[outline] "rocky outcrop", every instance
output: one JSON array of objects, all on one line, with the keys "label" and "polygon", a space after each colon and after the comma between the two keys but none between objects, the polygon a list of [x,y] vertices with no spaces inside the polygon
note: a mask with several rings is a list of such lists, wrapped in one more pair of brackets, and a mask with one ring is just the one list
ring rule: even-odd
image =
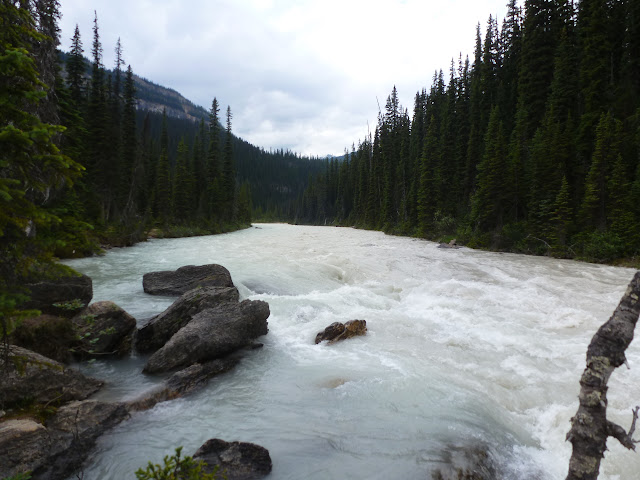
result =
[{"label": "rocky outcrop", "polygon": [[204,387],[211,378],[226,372],[233,368],[238,364],[239,360],[235,358],[226,358],[222,359],[218,359],[203,363],[196,363],[184,369],[177,372],[170,377],[161,385],[142,395],[142,397],[128,403],[128,408],[133,411],[146,410],[154,406],[158,403],[182,397]]},{"label": "rocky outcrop", "polygon": [[93,296],[92,280],[88,276],[75,273],[76,274],[63,275],[55,278],[44,279],[25,285],[30,291],[30,300],[20,305],[20,309],[31,310],[39,310],[43,313],[62,316],[72,316],[89,304]]},{"label": "rocky outcrop", "polygon": [[174,334],[168,342],[150,357],[144,369],[148,373],[154,373],[168,371],[187,366],[197,362],[201,362],[225,356],[230,353],[251,344],[254,339],[268,332],[267,322],[270,312],[267,302],[246,300],[240,303],[225,303],[213,308],[207,308],[194,315],[191,321]]},{"label": "rocky outcrop", "polygon": [[2,372],[2,380],[0,384],[0,404],[5,408],[12,408],[16,406],[23,406],[34,403],[55,405],[59,405],[70,401],[84,399],[99,390],[103,382],[85,376],[79,372],[60,363],[26,349],[16,346],[9,346],[7,361]]},{"label": "rocky outcrop", "polygon": [[164,271],[147,273],[143,277],[143,288],[146,293],[154,295],[179,296],[197,287],[234,287],[229,271],[225,267],[215,264],[198,266],[184,266],[174,271]]},{"label": "rocky outcrop", "polygon": [[44,425],[33,420],[10,420],[0,423],[0,478],[12,476],[22,472],[31,471],[33,480],[63,480],[76,471],[82,464],[95,444],[96,439],[106,431],[127,418],[128,413],[123,403],[105,403],[87,400],[80,402],[73,402],[60,408]]},{"label": "rocky outcrop", "polygon": [[71,319],[46,314],[35,317],[25,319],[20,323],[11,336],[11,343],[33,351],[54,360],[65,363],[70,361],[72,348],[77,344],[76,332]]},{"label": "rocky outcrop", "polygon": [[315,339],[315,345],[326,340],[331,344],[352,337],[365,335],[367,331],[366,322],[365,320],[350,320],[343,324],[340,322],[335,322],[328,326],[324,331],[318,332]]},{"label": "rocky outcrop", "polygon": [[235,287],[205,287],[192,290],[184,294],[170,306],[167,310],[153,318],[139,330],[136,339],[136,349],[143,354],[153,352],[161,348],[179,330],[190,322],[194,315],[205,309],[213,308],[225,303],[237,303],[239,298],[238,292]]},{"label": "rocky outcrop", "polygon": [[100,301],[92,304],[72,319],[73,324],[80,339],[75,351],[81,357],[86,357],[110,355],[122,356],[128,354],[131,349],[133,336],[136,326],[136,320],[124,310],[114,303],[109,301]]},{"label": "rocky outcrop", "polygon": [[258,445],[244,442],[228,442],[218,439],[210,439],[198,449],[193,458],[197,461],[201,460],[205,462],[206,466],[203,471],[210,474],[217,465],[218,471],[223,473],[228,480],[254,480],[262,478],[270,473],[272,469],[272,462],[268,450]]}]

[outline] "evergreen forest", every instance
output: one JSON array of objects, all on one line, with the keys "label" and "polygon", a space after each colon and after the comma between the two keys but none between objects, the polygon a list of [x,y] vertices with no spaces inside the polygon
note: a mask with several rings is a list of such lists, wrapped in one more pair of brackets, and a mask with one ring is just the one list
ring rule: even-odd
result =
[{"label": "evergreen forest", "polygon": [[624,257],[633,258],[640,252],[640,3],[636,0],[580,0],[527,0],[522,8],[511,0],[503,23],[490,16],[484,29],[478,24],[473,58],[452,60],[448,72],[435,71],[431,87],[416,93],[412,112],[400,104],[395,86],[380,111],[376,131],[346,152],[344,161],[331,161],[306,189],[298,211],[298,222],[347,225],[443,241],[454,238],[468,246],[607,262]]}]

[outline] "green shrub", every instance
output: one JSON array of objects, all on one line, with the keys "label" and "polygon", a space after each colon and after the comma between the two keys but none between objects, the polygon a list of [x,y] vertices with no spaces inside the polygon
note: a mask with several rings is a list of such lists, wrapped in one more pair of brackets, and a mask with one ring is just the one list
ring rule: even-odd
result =
[{"label": "green shrub", "polygon": [[218,466],[215,467],[212,473],[204,473],[203,468],[207,465],[201,460],[196,462],[192,457],[188,456],[181,458],[182,446],[175,449],[175,454],[171,456],[168,455],[164,457],[164,465],[154,464],[150,462],[145,470],[141,468],[135,472],[136,480],[213,480],[224,477],[218,477]]}]

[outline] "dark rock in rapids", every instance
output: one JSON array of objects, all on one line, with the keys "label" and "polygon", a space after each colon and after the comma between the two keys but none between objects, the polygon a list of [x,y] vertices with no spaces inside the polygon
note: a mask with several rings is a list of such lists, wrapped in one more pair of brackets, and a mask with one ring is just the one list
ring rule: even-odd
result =
[{"label": "dark rock in rapids", "polygon": [[448,446],[442,453],[441,467],[432,472],[432,480],[492,480],[502,477],[496,469],[494,461],[488,447],[483,445],[452,446]]},{"label": "dark rock in rapids", "polygon": [[181,267],[174,271],[164,271],[147,273],[143,277],[143,288],[146,293],[154,295],[179,296],[197,287],[234,287],[229,271],[225,267],[215,264],[196,266],[191,265]]},{"label": "dark rock in rapids", "polygon": [[44,279],[25,285],[30,291],[30,299],[19,306],[21,309],[28,310],[35,309],[47,314],[63,316],[72,316],[89,304],[93,296],[92,280],[87,276],[76,273],[62,276],[55,278]]},{"label": "dark rock in rapids", "polygon": [[[24,348],[10,345],[0,384],[0,403],[5,409],[32,403],[47,404],[54,406],[74,400],[83,400],[101,388],[103,382],[83,375],[79,372],[60,363]],[[0,354],[4,355],[1,346]]]},{"label": "dark rock in rapids", "polygon": [[174,334],[168,342],[150,357],[144,369],[148,373],[154,373],[168,371],[195,363],[223,357],[232,352],[249,345],[258,337],[268,333],[269,306],[266,302],[246,300],[240,303],[224,303],[212,308],[203,309],[192,317],[191,321]]},{"label": "dark rock in rapids", "polygon": [[210,474],[217,465],[227,480],[256,480],[262,478],[270,473],[272,469],[272,462],[268,450],[258,445],[244,442],[228,442],[218,439],[210,439],[198,449],[193,458],[197,461],[202,460],[207,466],[202,470]]},{"label": "dark rock in rapids", "polygon": [[44,425],[30,419],[15,419],[0,423],[0,478],[10,477],[20,473],[31,471],[33,480],[64,480],[78,470],[94,446],[96,439],[106,431],[128,417],[128,411],[122,403],[107,403],[85,400],[70,403],[60,408]]},{"label": "dark rock in rapids", "polygon": [[343,324],[340,322],[335,322],[328,326],[324,331],[318,332],[315,339],[315,344],[317,344],[328,339],[329,344],[356,336],[360,336],[365,335],[367,331],[366,322],[365,320],[350,320]]},{"label": "dark rock in rapids", "polygon": [[462,247],[461,246],[457,244],[457,243],[456,239],[452,239],[449,243],[441,243],[438,245],[438,249],[439,248],[458,249]]},{"label": "dark rock in rapids", "polygon": [[238,304],[239,295],[236,287],[205,287],[194,289],[184,294],[162,313],[154,317],[138,331],[136,339],[136,349],[142,353],[148,353],[156,351],[168,342],[174,334],[190,322],[194,315],[205,309],[214,308],[222,304]]},{"label": "dark rock in rapids", "polygon": [[80,339],[76,352],[79,357],[112,355],[123,356],[129,353],[131,349],[133,336],[136,326],[136,319],[114,303],[109,301],[100,301],[92,304],[77,315],[72,320]]}]

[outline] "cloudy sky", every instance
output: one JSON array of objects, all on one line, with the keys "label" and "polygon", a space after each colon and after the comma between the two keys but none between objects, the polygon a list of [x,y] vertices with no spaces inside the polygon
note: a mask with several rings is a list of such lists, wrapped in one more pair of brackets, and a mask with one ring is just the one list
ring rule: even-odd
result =
[{"label": "cloudy sky", "polygon": [[90,56],[94,9],[97,13],[105,66],[113,68],[116,41],[120,36],[126,62],[139,75],[176,90],[195,103],[209,109],[214,96],[220,101],[222,113],[231,105],[234,133],[252,143],[267,149],[284,148],[308,155],[338,155],[367,134],[368,126],[374,129],[379,101],[382,108],[394,85],[398,88],[401,103],[411,111],[415,92],[431,85],[435,69],[443,69],[446,77],[452,57],[473,55],[476,23],[480,22],[483,35],[489,15],[503,19],[508,0],[189,0],[62,0],[61,47],[67,51],[75,26],[79,26],[86,56]]}]

